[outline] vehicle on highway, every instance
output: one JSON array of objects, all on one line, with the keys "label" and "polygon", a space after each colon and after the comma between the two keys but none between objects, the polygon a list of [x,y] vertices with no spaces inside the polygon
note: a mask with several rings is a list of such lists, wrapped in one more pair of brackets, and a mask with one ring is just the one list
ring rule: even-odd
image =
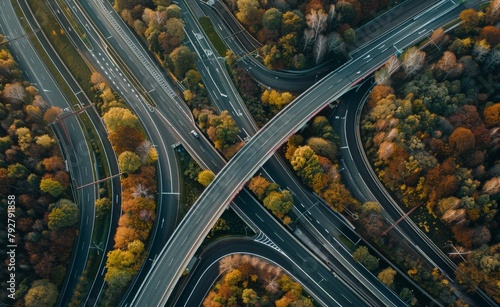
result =
[{"label": "vehicle on highway", "polygon": [[199,138],[199,134],[194,130],[190,130],[192,131],[190,132],[195,138]]}]

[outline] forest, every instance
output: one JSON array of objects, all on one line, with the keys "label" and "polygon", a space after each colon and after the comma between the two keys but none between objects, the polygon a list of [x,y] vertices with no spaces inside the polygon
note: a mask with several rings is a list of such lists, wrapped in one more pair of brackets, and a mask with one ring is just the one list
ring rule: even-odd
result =
[{"label": "forest", "polygon": [[500,31],[496,26],[500,20],[500,1],[495,0],[483,11],[468,9],[460,14],[460,24],[451,30],[438,29],[422,44],[408,49],[399,57],[393,56],[375,75],[376,85],[371,92],[361,125],[365,148],[373,166],[380,179],[407,211],[416,206],[421,207],[411,216],[440,247],[451,246],[443,249],[445,253],[455,252],[454,258],[458,264],[456,275],[458,282],[471,291],[479,287],[495,300],[500,303],[500,229],[498,223],[498,202],[500,195],[500,87],[498,70],[500,66]]},{"label": "forest", "polygon": [[203,303],[203,307],[240,306],[268,306],[273,305],[278,307],[293,306],[313,307],[313,300],[304,293],[301,285],[293,280],[290,276],[286,275],[280,267],[274,266],[262,259],[254,256],[246,255],[234,254],[225,257],[219,261],[219,268],[220,278],[213,288],[208,294]]},{"label": "forest", "polygon": [[356,39],[355,27],[371,18],[379,12],[396,2],[388,0],[371,0],[367,1],[353,0],[324,1],[320,0],[301,1],[297,0],[278,0],[274,1],[260,0],[226,0],[225,2],[241,24],[263,45],[258,51],[264,65],[271,69],[305,69],[316,65],[326,60],[344,61],[347,57],[347,46],[354,43]]},{"label": "forest", "polygon": [[[5,269],[0,270],[0,276],[2,280],[1,301],[5,303],[11,302],[13,306],[51,306],[55,304],[69,264],[73,244],[76,237],[79,212],[78,206],[72,201],[69,175],[59,147],[51,126],[57,119],[62,110],[45,102],[33,85],[22,79],[22,73],[11,54],[5,47],[0,47],[0,210],[5,218],[0,236],[2,263],[7,264],[7,199],[16,201],[14,214],[16,254],[15,263],[16,288],[15,301],[7,298],[8,293],[6,283],[9,272]],[[0,43],[4,37],[0,35]]]}]

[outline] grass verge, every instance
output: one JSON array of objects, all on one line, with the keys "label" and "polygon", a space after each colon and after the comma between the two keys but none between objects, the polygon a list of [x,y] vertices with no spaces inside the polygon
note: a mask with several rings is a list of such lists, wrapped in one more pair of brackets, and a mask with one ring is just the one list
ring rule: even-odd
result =
[{"label": "grass verge", "polygon": [[200,18],[199,17],[199,22],[208,37],[219,54],[219,56],[225,56],[227,51],[227,47],[226,46],[216,31],[209,17],[205,16]]}]

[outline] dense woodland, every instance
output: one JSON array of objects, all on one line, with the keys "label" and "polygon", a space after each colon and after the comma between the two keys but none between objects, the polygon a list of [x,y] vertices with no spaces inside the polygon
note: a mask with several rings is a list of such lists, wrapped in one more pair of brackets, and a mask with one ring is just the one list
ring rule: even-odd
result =
[{"label": "dense woodland", "polygon": [[456,256],[459,267],[457,274],[458,281],[471,290],[478,286],[494,299],[500,303],[500,229],[498,223],[498,201],[500,197],[500,87],[498,70],[500,66],[500,30],[496,27],[500,21],[500,1],[494,0],[483,13],[468,9],[460,14],[461,25],[448,33],[438,28],[427,42],[419,47],[412,47],[398,58],[392,57],[375,75],[376,85],[370,96],[362,124],[362,131],[367,152],[380,179],[407,210],[419,205],[423,206],[413,214],[418,223],[441,247],[452,242],[458,251],[471,252],[465,255],[466,263]]},{"label": "dense woodland", "polygon": [[327,59],[346,60],[347,52],[346,44],[353,44],[356,38],[353,28],[364,21],[373,17],[377,12],[386,8],[393,1],[387,0],[371,0],[367,1],[355,0],[324,1],[318,0],[303,1],[291,0],[277,0],[273,1],[261,0],[226,0],[225,2],[242,25],[264,45],[259,51],[265,65],[272,69],[281,69],[285,68],[302,69],[316,65]]},{"label": "dense woodland", "polygon": [[[62,111],[58,108],[49,106],[30,83],[22,80],[21,72],[9,51],[3,46],[0,50],[0,208],[3,217],[0,241],[3,268],[0,271],[2,283],[0,300],[4,303],[16,306],[53,306],[57,301],[59,289],[64,279],[72,250],[73,243],[77,235],[78,207],[71,201],[70,180],[58,145],[50,126]],[[14,271],[7,271],[7,208],[7,202],[9,195],[15,196],[15,244],[17,244],[15,261],[16,287],[15,300],[7,298],[7,276]],[[0,35],[0,43],[4,37]]]},{"label": "dense woodland", "polygon": [[313,300],[305,296],[301,285],[293,280],[290,276],[284,274],[281,268],[274,266],[263,260],[257,257],[247,255],[233,254],[220,260],[219,265],[219,270],[221,277],[210,292],[208,294],[203,303],[204,307],[239,306],[269,306],[274,305],[278,307],[293,306],[313,307]]}]

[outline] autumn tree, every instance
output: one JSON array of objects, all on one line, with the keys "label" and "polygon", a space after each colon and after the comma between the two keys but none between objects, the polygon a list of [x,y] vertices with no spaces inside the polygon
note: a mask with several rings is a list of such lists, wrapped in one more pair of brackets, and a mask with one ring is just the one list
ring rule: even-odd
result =
[{"label": "autumn tree", "polygon": [[302,16],[298,15],[299,14],[295,11],[286,11],[282,16],[281,32],[283,36],[290,33],[297,33],[302,29],[304,25],[304,21]]},{"label": "autumn tree", "polygon": [[203,170],[198,174],[198,178],[197,179],[199,183],[206,187],[214,180],[215,176],[215,175],[212,171],[208,170]]},{"label": "autumn tree", "polygon": [[486,19],[488,23],[493,24],[499,20],[500,18],[500,0],[492,0],[486,11]]},{"label": "autumn tree", "polygon": [[465,32],[463,33],[468,34],[472,32],[478,27],[480,19],[477,12],[473,9],[469,9],[462,11],[459,16],[459,17],[461,21],[460,27]]},{"label": "autumn tree", "polygon": [[500,30],[493,26],[486,26],[480,30],[480,37],[486,40],[491,46],[495,46],[500,43]]},{"label": "autumn tree", "polygon": [[261,176],[255,176],[250,180],[248,184],[248,188],[254,193],[256,194],[259,200],[263,200],[268,193],[270,192],[269,188],[272,184],[265,178]]},{"label": "autumn tree", "polygon": [[442,57],[435,65],[436,73],[437,77],[441,77],[445,80],[449,75],[451,78],[455,78],[459,77],[463,70],[463,65],[457,61],[455,54],[449,51],[445,51]]},{"label": "autumn tree", "polygon": [[500,103],[496,103],[494,104],[489,106],[484,109],[484,122],[487,127],[496,127],[500,126]]},{"label": "autumn tree", "polygon": [[259,298],[257,294],[254,289],[248,288],[244,288],[242,294],[242,302],[248,305],[254,305],[258,303],[259,302]]},{"label": "autumn tree", "polygon": [[120,169],[121,172],[126,173],[133,173],[138,170],[141,165],[141,160],[139,156],[133,152],[128,151],[124,151],[119,155],[118,160],[118,165]]},{"label": "autumn tree", "polygon": [[41,180],[40,185],[40,190],[53,196],[54,197],[59,197],[62,193],[64,190],[64,188],[59,181],[55,180],[51,178],[46,178]]},{"label": "autumn tree", "polygon": [[57,286],[52,283],[47,279],[43,279],[34,281],[24,298],[24,302],[27,307],[49,306],[53,306],[57,303],[58,293]]},{"label": "autumn tree", "polygon": [[104,114],[103,119],[106,125],[107,129],[111,131],[116,130],[120,127],[125,126],[133,127],[139,129],[140,125],[137,117],[128,109],[123,108],[119,107],[114,107]]},{"label": "autumn tree", "polygon": [[135,151],[139,144],[144,141],[145,137],[144,134],[135,127],[131,126],[118,126],[115,130],[111,130],[108,135],[110,141],[116,154],[119,155],[126,151]]},{"label": "autumn tree", "polygon": [[227,110],[225,110],[219,115],[210,117],[209,122],[210,126],[207,132],[210,139],[214,142],[216,149],[224,149],[229,145],[234,144],[237,140],[239,127],[236,124],[236,123]]},{"label": "autumn tree", "polygon": [[261,24],[262,17],[265,11],[260,7],[259,1],[255,0],[238,0],[237,3],[238,11],[236,14],[236,16],[241,23],[250,27]]},{"label": "autumn tree", "polygon": [[280,218],[284,218],[285,216],[293,206],[293,198],[289,190],[283,190],[282,192],[274,191],[270,192],[263,201],[265,207],[269,209],[275,215]]},{"label": "autumn tree", "polygon": [[483,187],[483,192],[488,193],[486,194],[492,195],[496,194],[500,192],[500,177],[495,177],[491,179],[487,181],[486,181]]},{"label": "autumn tree", "polygon": [[309,146],[301,146],[296,149],[290,161],[293,168],[305,183],[309,185],[312,183],[315,175],[321,173],[321,167],[319,163],[318,156],[314,152]]},{"label": "autumn tree", "polygon": [[48,225],[49,229],[58,230],[65,227],[72,226],[76,225],[78,221],[78,206],[69,200],[65,199],[60,199],[54,206],[52,210],[49,215],[49,220]]},{"label": "autumn tree", "polygon": [[387,286],[389,287],[393,287],[394,282],[394,278],[397,273],[395,270],[390,267],[388,267],[380,272],[378,275],[378,279]]},{"label": "autumn tree", "polygon": [[309,11],[306,15],[306,23],[308,27],[312,30],[314,34],[313,37],[313,41],[316,41],[320,33],[321,33],[326,30],[328,14],[321,8],[319,9],[313,9]]},{"label": "autumn tree", "polygon": [[59,107],[55,106],[52,106],[46,110],[44,114],[44,120],[48,123],[53,123],[56,119],[61,113],[62,111]]},{"label": "autumn tree", "polygon": [[473,133],[469,129],[461,127],[457,127],[449,137],[449,141],[453,148],[457,150],[459,154],[463,154],[468,152],[475,148],[475,138]]},{"label": "autumn tree", "polygon": [[275,90],[264,90],[264,91],[261,97],[261,101],[268,104],[276,106],[279,110],[281,109],[288,104],[293,100],[293,95],[289,92],[279,92]]}]

